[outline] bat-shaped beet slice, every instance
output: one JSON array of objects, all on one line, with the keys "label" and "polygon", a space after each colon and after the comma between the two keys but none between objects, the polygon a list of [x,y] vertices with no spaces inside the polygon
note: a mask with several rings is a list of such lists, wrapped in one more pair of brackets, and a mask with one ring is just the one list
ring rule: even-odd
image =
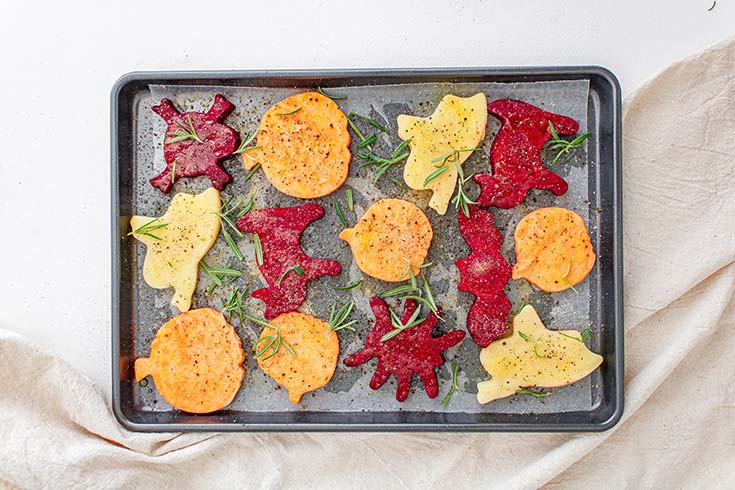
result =
[{"label": "bat-shaped beet slice", "polygon": [[262,253],[262,263],[258,263],[258,268],[268,284],[267,288],[257,289],[251,296],[263,300],[266,306],[264,317],[269,320],[283,313],[294,311],[302,305],[306,297],[308,282],[325,275],[336,276],[341,272],[341,264],[332,260],[311,258],[304,253],[300,244],[300,238],[305,228],[312,222],[321,218],[325,212],[320,205],[311,203],[293,207],[254,210],[237,220],[236,225],[241,231],[256,234],[261,243]]},{"label": "bat-shaped beet slice", "polygon": [[211,107],[206,113],[194,112],[180,113],[169,99],[162,99],[160,104],[151,108],[165,120],[168,125],[164,141],[164,157],[167,164],[166,169],[159,175],[150,180],[153,186],[159,188],[163,193],[168,193],[177,179],[184,177],[194,177],[207,174],[216,190],[221,190],[233,178],[220,167],[221,160],[233,154],[239,143],[239,134],[221,122],[235,107],[221,95],[217,94]]},{"label": "bat-shaped beet slice", "polygon": [[[398,380],[396,399],[401,402],[407,399],[413,375],[418,374],[422,381],[427,395],[434,399],[438,394],[438,384],[435,369],[445,362],[442,353],[462,340],[466,336],[464,331],[454,330],[435,338],[432,333],[438,321],[438,317],[432,313],[422,322],[415,326],[407,328],[388,340],[381,341],[382,337],[394,330],[389,309],[384,300],[376,296],[371,298],[370,303],[376,319],[375,327],[368,333],[364,349],[343,359],[345,365],[351,367],[360,365],[375,357],[379,358],[377,368],[370,383],[372,389],[377,390],[387,381],[391,374],[395,374]],[[407,325],[417,308],[417,301],[408,298],[404,304],[402,323]]]},{"label": "bat-shaped beet slice", "polygon": [[495,226],[492,212],[473,205],[470,208],[470,217],[458,212],[458,218],[460,233],[471,249],[470,255],[454,262],[460,272],[461,280],[458,286],[459,290],[471,293],[476,297],[468,312],[466,323],[470,335],[479,346],[486,347],[494,340],[504,335],[508,329],[508,316],[512,305],[503,291],[511,275],[511,267],[500,252],[503,236]]},{"label": "bat-shaped beet slice", "polygon": [[477,174],[473,178],[482,188],[478,201],[483,206],[494,206],[507,209],[512,208],[523,202],[529,190],[533,188],[547,190],[558,196],[566,193],[568,186],[567,182],[547,168],[543,163],[541,157],[542,146],[552,138],[549,126],[550,121],[559,135],[574,135],[580,127],[574,119],[548,112],[521,101],[506,99],[493,101],[488,106],[488,112],[501,120],[502,125],[492,144],[490,151],[492,174]]}]

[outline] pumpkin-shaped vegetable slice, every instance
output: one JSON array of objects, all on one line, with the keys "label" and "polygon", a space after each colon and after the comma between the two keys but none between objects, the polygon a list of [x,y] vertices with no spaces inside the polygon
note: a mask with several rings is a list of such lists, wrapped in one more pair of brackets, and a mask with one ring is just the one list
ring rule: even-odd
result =
[{"label": "pumpkin-shaped vegetable slice", "polygon": [[172,287],[176,290],[171,303],[182,311],[190,310],[192,296],[196,287],[199,262],[215,242],[220,228],[220,220],[216,214],[221,204],[219,193],[216,189],[210,188],[197,195],[182,193],[175,195],[166,213],[159,218],[140,216],[132,216],[131,223],[133,236],[145,244],[147,249],[143,267],[143,274],[145,282],[154,288],[161,289]]},{"label": "pumpkin-shaped vegetable slice", "polygon": [[390,282],[398,282],[409,279],[408,267],[409,262],[415,275],[419,273],[426,257],[433,237],[433,230],[427,217],[415,204],[399,199],[383,199],[372,205],[361,218],[355,227],[343,230],[338,236],[349,243],[358,266],[363,272],[375,278]]},{"label": "pumpkin-shaped vegetable slice", "polygon": [[[330,381],[335,370],[339,354],[339,341],[337,333],[329,330],[329,324],[315,317],[298,312],[280,314],[269,323],[280,331],[278,333],[272,327],[264,327],[256,347],[258,364],[263,371],[288,390],[290,401],[295,404],[299,403],[303,394],[324,386]],[[280,339],[276,336],[280,333]]]},{"label": "pumpkin-shaped vegetable slice", "polygon": [[585,345],[579,332],[574,330],[554,331],[546,328],[531,305],[526,305],[514,319],[512,335],[495,341],[481,351],[480,362],[491,376],[491,380],[479,382],[477,400],[482,404],[515,394],[518,389],[534,386],[550,388],[568,385],[589,375],[602,363],[602,357],[590,351]]},{"label": "pumpkin-shaped vegetable slice", "polygon": [[582,218],[574,212],[563,208],[551,207],[539,209],[528,214],[518,224],[515,231],[516,262],[512,271],[512,279],[525,278],[542,290],[549,292],[556,292],[571,288],[585,279],[593,267],[596,259],[588,231]]},{"label": "pumpkin-shaped vegetable slice", "polygon": [[174,407],[190,413],[209,413],[222,409],[231,403],[240,387],[245,374],[243,364],[245,357],[241,342],[234,329],[225,319],[222,313],[210,308],[203,308],[182,313],[170,320],[160,328],[151,345],[150,357],[136,359],[135,364],[135,378],[139,381],[150,375],[163,398]]}]

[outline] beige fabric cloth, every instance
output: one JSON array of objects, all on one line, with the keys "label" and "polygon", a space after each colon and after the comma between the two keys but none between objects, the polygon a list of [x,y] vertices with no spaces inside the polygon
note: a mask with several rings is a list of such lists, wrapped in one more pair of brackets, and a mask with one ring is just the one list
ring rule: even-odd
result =
[{"label": "beige fabric cloth", "polygon": [[590,486],[600,488],[735,488],[735,301],[735,41],[725,43],[671,67],[638,90],[627,102],[624,123],[626,314],[626,408],[623,420],[610,432],[592,434],[138,434],[125,431],[113,419],[107,402],[89,381],[60,360],[9,331],[0,331],[0,479],[23,488],[263,488],[334,488],[340,482],[352,488],[373,487],[535,488],[547,484],[551,488]]}]

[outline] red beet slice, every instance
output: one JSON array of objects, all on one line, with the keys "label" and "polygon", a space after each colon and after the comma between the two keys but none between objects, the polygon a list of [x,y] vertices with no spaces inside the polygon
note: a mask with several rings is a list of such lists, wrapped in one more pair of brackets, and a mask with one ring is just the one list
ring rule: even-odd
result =
[{"label": "red beet slice", "polygon": [[[169,193],[175,180],[184,177],[194,177],[206,174],[210,179],[214,188],[220,190],[233,178],[220,167],[221,160],[233,154],[239,143],[239,134],[221,122],[235,107],[221,95],[217,94],[211,107],[206,113],[194,112],[179,113],[170,100],[162,99],[160,105],[152,107],[153,111],[160,115],[168,124],[164,141],[164,155],[167,166],[163,172],[149,181],[164,193]],[[194,127],[194,133],[201,141],[191,138],[175,141],[176,135],[186,131],[192,132],[190,127]],[[174,176],[171,170],[175,167]]]},{"label": "red beet slice", "polygon": [[[345,358],[344,365],[352,367],[360,365],[375,357],[379,358],[377,368],[370,383],[371,389],[378,390],[387,380],[394,373],[398,380],[396,399],[401,402],[407,399],[413,374],[418,374],[422,381],[427,395],[431,398],[438,396],[438,384],[435,369],[444,363],[442,352],[459,343],[465,336],[465,331],[453,330],[439,337],[433,337],[432,333],[438,321],[438,317],[432,313],[425,321],[414,327],[408,328],[385,342],[381,342],[381,338],[393,329],[387,304],[380,298],[374,295],[370,302],[376,321],[374,328],[369,332],[364,349]],[[417,302],[409,298],[404,304],[402,322],[406,324],[417,307]]]},{"label": "red beet slice", "polygon": [[574,119],[545,111],[526,103],[516,100],[504,99],[494,101],[488,104],[488,113],[501,119],[502,125],[491,146],[490,157],[493,174],[476,174],[474,179],[482,188],[478,201],[483,206],[494,206],[508,209],[516,206],[524,201],[529,190],[533,188],[552,191],[557,196],[565,194],[569,186],[566,181],[545,167],[541,159],[541,149],[551,137],[549,126],[550,120],[559,135],[572,135],[578,132],[578,124]]},{"label": "red beet slice", "polygon": [[[312,222],[322,217],[324,213],[323,208],[317,204],[306,204],[298,206],[285,208],[271,208],[252,211],[236,221],[236,226],[243,232],[256,233],[260,239],[263,255],[263,263],[257,266],[269,286],[255,291],[251,295],[262,300],[266,305],[264,317],[269,320],[281,314],[293,311],[299,308],[305,300],[308,282],[325,275],[337,276],[341,271],[340,263],[332,260],[311,258],[304,253],[300,245],[300,238],[305,228]],[[294,268],[299,266],[304,274],[299,274]]]},{"label": "red beet slice", "polygon": [[461,280],[458,286],[458,290],[472,293],[476,297],[467,315],[466,326],[472,338],[479,346],[485,347],[508,331],[508,316],[512,305],[503,291],[511,275],[511,267],[500,252],[503,236],[495,226],[493,213],[473,204],[470,208],[470,217],[466,217],[463,213],[458,213],[458,218],[460,233],[471,249],[470,255],[454,262],[460,272]]}]

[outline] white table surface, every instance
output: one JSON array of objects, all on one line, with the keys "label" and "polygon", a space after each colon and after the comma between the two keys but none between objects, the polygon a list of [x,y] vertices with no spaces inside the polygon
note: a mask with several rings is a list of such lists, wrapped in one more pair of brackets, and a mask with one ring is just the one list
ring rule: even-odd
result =
[{"label": "white table surface", "polygon": [[136,2],[65,2],[7,1],[0,12],[0,95],[0,256],[2,260],[0,287],[0,326],[24,334],[64,358],[110,394],[109,90],[117,78],[125,72],[140,70],[476,66],[600,64],[615,71],[626,93],[673,61],[735,34],[735,8],[731,0],[720,0],[711,12],[711,0],[516,2],[422,0],[289,2],[274,0],[215,7],[215,2]]}]

